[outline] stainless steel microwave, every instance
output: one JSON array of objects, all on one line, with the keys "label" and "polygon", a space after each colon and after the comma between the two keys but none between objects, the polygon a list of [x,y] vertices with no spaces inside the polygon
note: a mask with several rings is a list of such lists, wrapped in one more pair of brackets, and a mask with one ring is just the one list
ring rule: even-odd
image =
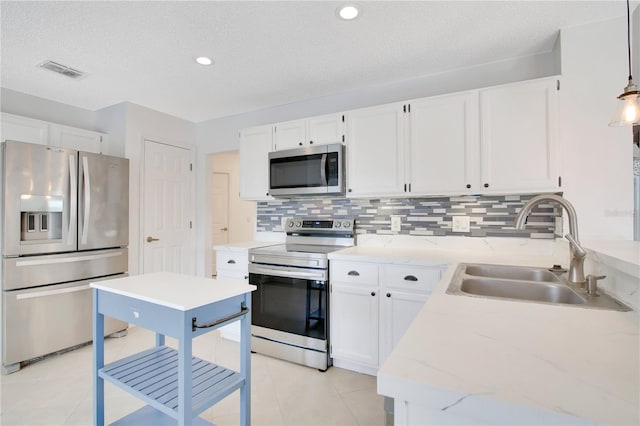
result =
[{"label": "stainless steel microwave", "polygon": [[273,152],[269,153],[269,194],[276,197],[292,197],[318,195],[345,195],[345,178],[344,147],[341,143],[327,145],[313,146]]}]

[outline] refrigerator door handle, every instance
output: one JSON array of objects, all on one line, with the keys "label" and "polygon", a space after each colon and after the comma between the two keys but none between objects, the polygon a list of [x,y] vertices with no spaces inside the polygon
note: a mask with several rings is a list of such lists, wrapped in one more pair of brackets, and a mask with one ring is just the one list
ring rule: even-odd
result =
[{"label": "refrigerator door handle", "polygon": [[55,290],[47,290],[29,293],[19,294],[16,297],[17,300],[29,299],[49,296],[76,292],[85,290],[90,289],[90,284],[86,284],[80,286],[68,288],[59,289]]},{"label": "refrigerator door handle", "polygon": [[84,191],[84,214],[82,232],[82,236],[81,240],[82,244],[87,244],[88,238],[88,233],[90,213],[91,203],[91,189],[88,160],[88,157],[84,156],[82,157],[83,167]]},{"label": "refrigerator door handle", "polygon": [[69,155],[69,163],[70,185],[70,191],[68,195],[69,203],[69,222],[67,232],[67,244],[75,244],[75,241],[72,241],[73,231],[76,227],[77,215],[77,173],[75,161],[76,157],[75,155]]}]

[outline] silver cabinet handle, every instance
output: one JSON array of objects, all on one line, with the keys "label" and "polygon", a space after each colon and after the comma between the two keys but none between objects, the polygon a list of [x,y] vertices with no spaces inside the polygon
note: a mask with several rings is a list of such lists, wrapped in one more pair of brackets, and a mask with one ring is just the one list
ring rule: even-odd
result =
[{"label": "silver cabinet handle", "polygon": [[409,281],[418,281],[418,278],[412,275],[408,275],[404,277],[404,280]]},{"label": "silver cabinet handle", "polygon": [[228,231],[228,227],[224,227],[224,228],[219,229],[222,231]]},{"label": "silver cabinet handle", "polygon": [[348,274],[350,276],[358,276],[360,275],[358,271],[352,270],[353,271],[349,271]]},{"label": "silver cabinet handle", "polygon": [[149,243],[156,241],[160,241],[159,240],[158,238],[154,238],[150,236],[148,236],[146,240]]},{"label": "silver cabinet handle", "polygon": [[236,262],[235,260],[231,259],[227,261],[227,264],[235,264]]}]

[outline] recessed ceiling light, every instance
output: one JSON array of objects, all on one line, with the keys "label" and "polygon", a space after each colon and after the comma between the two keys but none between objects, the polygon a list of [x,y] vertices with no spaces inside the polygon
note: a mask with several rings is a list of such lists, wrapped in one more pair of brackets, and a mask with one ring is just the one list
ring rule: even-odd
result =
[{"label": "recessed ceiling light", "polygon": [[343,19],[346,20],[351,20],[355,19],[358,15],[359,13],[358,9],[354,6],[352,5],[349,5],[338,8],[338,16]]},{"label": "recessed ceiling light", "polygon": [[196,62],[201,65],[210,65],[214,62],[208,57],[204,56],[200,56],[195,59]]}]

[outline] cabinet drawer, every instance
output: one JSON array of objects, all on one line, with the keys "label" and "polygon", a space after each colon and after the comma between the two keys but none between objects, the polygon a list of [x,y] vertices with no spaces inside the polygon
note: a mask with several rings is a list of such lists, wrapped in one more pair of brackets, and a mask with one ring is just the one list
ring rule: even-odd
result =
[{"label": "cabinet drawer", "polygon": [[340,261],[330,261],[330,267],[331,279],[333,282],[354,283],[373,283],[377,284],[378,278],[378,268],[377,264],[364,263]]},{"label": "cabinet drawer", "polygon": [[248,254],[229,251],[218,251],[216,255],[216,266],[218,270],[223,269],[229,271],[229,270],[233,271],[246,272],[248,269]]},{"label": "cabinet drawer", "polygon": [[248,272],[246,271],[235,270],[231,269],[218,267],[217,272],[216,280],[231,280],[248,281]]},{"label": "cabinet drawer", "polygon": [[380,286],[398,288],[423,292],[429,292],[433,291],[439,282],[441,277],[442,269],[438,267],[403,266],[389,265],[382,265],[380,273]]}]

